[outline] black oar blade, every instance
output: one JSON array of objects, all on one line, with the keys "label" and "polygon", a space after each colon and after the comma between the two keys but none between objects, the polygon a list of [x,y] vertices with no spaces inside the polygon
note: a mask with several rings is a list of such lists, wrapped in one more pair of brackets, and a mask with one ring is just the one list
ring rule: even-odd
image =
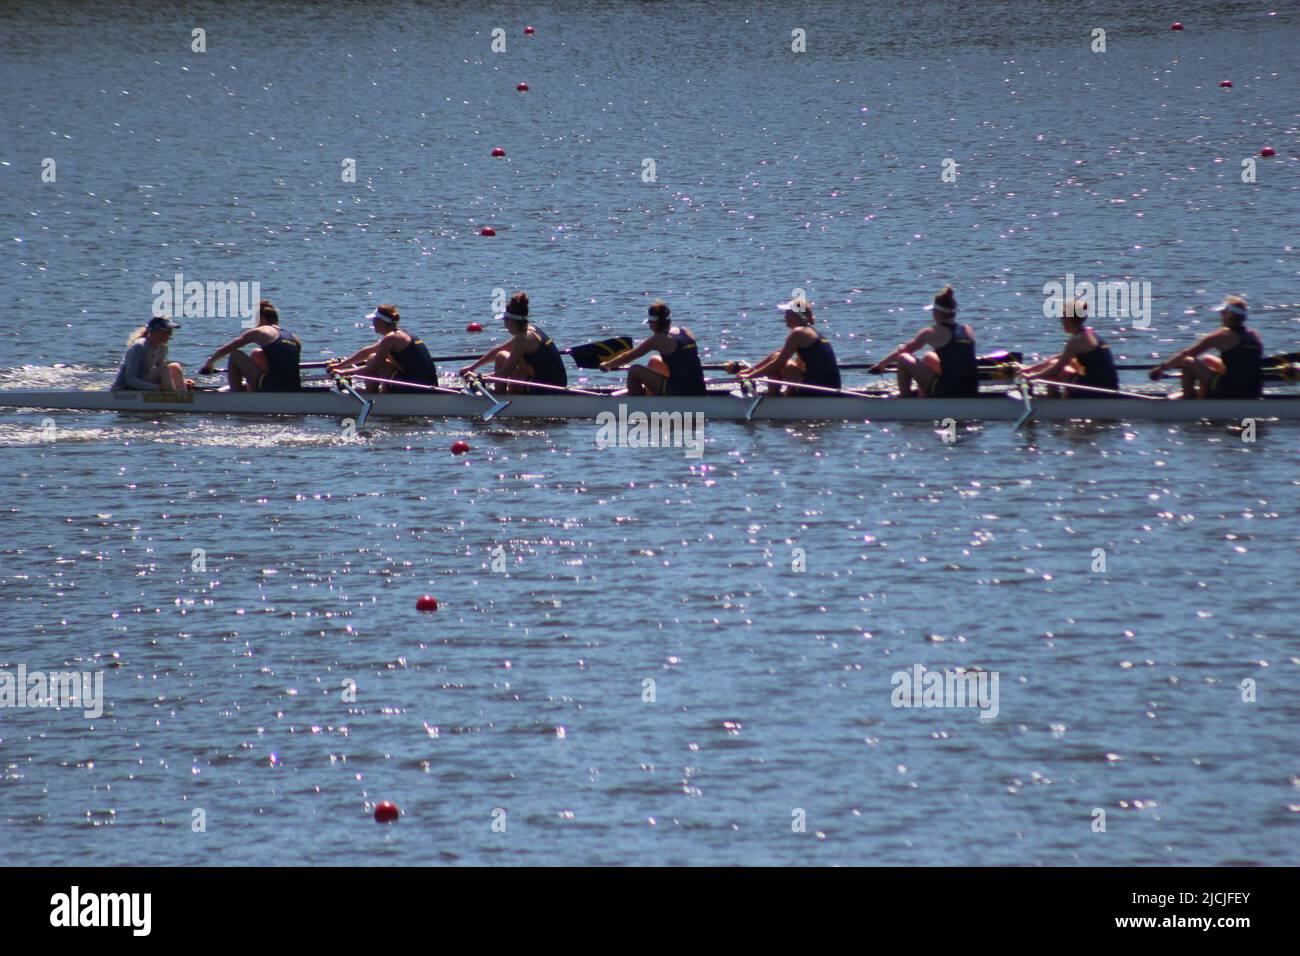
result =
[{"label": "black oar blade", "polygon": [[629,337],[616,337],[601,341],[580,345],[569,349],[568,353],[579,368],[588,369],[594,369],[599,367],[601,363],[609,360],[622,353],[631,349],[634,344],[633,339]]},{"label": "black oar blade", "polygon": [[979,366],[993,366],[1012,363],[1017,364],[1021,363],[1023,357],[1022,353],[1016,351],[998,350],[991,353],[978,357],[976,361]]},{"label": "black oar blade", "polygon": [[1019,370],[1023,356],[1021,352],[1002,350],[998,350],[989,354],[976,358],[980,380],[1009,380],[1014,379]]}]

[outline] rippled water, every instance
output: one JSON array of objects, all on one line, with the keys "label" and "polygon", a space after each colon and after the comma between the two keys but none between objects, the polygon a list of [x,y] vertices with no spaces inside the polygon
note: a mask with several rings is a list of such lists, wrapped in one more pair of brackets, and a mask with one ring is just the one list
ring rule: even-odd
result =
[{"label": "rippled water", "polygon": [[[0,709],[0,830],[60,862],[133,863],[1295,864],[1300,807],[1295,609],[1299,427],[1266,424],[1252,444],[1224,425],[1112,424],[967,425],[950,445],[929,424],[708,424],[702,461],[668,450],[598,450],[594,423],[379,422],[356,444],[328,420],[245,421],[56,413],[56,441],[39,441],[43,413],[1,413],[0,666],[104,673],[106,713]],[[362,310],[392,300],[438,352],[487,347],[460,330],[490,313],[493,288],[528,288],[540,323],[565,344],[635,330],[647,298],[664,295],[715,356],[756,356],[780,341],[775,302],[804,287],[844,361],[880,354],[915,329],[937,284],[952,280],[984,343],[1048,353],[1060,336],[1041,316],[1042,284],[1065,273],[1153,282],[1153,328],[1098,325],[1126,358],[1163,354],[1213,325],[1202,308],[1227,290],[1248,293],[1269,350],[1296,349],[1296,11],[1184,3],[1178,35],[1160,4],[986,6],[573,4],[536,15],[534,38],[511,7],[226,5],[205,23],[143,6],[10,6],[0,13],[0,214],[6,227],[0,385],[104,386],[158,279],[257,280],[313,354],[349,351],[366,341]],[[1000,713],[893,708],[890,676],[918,664],[998,673]],[[172,349],[191,368],[236,329],[219,319],[189,319]],[[1245,186],[1239,161],[1268,143],[1279,153]],[[397,827],[375,827],[368,811],[385,798],[405,811]],[[208,54],[187,51],[194,26],[208,30]],[[1088,52],[1093,27],[1108,30],[1108,53]],[[792,28],[807,30],[809,52],[788,53]],[[508,54],[488,52],[494,26],[507,30]],[[958,183],[939,184],[939,164],[958,159]],[[58,159],[57,183],[39,182],[43,157]],[[358,159],[358,183],[338,182],[346,157]],[[659,182],[641,182],[642,159],[655,158]],[[442,602],[435,614],[413,610],[424,592]]]}]

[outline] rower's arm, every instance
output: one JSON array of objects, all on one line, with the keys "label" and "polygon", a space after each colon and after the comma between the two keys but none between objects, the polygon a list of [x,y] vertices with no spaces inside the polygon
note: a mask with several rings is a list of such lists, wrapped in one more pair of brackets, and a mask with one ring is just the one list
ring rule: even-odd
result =
[{"label": "rower's arm", "polygon": [[217,360],[230,353],[237,350],[250,343],[258,341],[257,329],[249,329],[237,337],[231,340],[216,350],[202,366],[200,370],[211,371],[213,365]]},{"label": "rower's arm", "polygon": [[149,381],[142,377],[146,370],[147,347],[138,347],[134,344],[127,349],[123,362],[123,380],[130,389],[143,391],[160,390],[166,388],[166,384],[162,382],[156,383]]},{"label": "rower's arm", "polygon": [[611,371],[638,359],[654,349],[656,335],[648,338],[632,349],[600,364],[601,371]]},{"label": "rower's arm", "polygon": [[390,332],[381,339],[379,343],[372,347],[372,352],[368,359],[359,371],[359,374],[374,375],[384,368],[395,345],[400,337],[396,332]]},{"label": "rower's arm", "polygon": [[[499,353],[508,348],[517,340],[512,338],[510,341],[497,345],[486,352],[477,360],[470,365],[466,366],[460,370],[460,375],[465,375],[471,372],[493,360]],[[513,369],[515,363],[511,362],[508,367]]]},{"label": "rower's arm", "polygon": [[763,375],[767,370],[774,367],[781,368],[788,362],[795,352],[798,345],[796,339],[800,337],[799,330],[792,330],[779,351],[773,353],[757,365],[743,373],[743,377],[749,378]]},{"label": "rower's arm", "polygon": [[1152,377],[1157,377],[1186,358],[1197,356],[1213,348],[1220,347],[1225,337],[1225,333],[1230,333],[1231,330],[1225,328],[1209,334],[1193,345],[1174,354],[1168,359],[1163,361],[1152,370]]},{"label": "rower's arm", "polygon": [[335,361],[334,365],[340,369],[359,364],[370,357],[378,347],[377,343],[362,348],[347,358]]},{"label": "rower's arm", "polygon": [[1045,378],[1061,374],[1067,370],[1069,365],[1078,353],[1077,346],[1072,338],[1062,352],[1055,356],[1038,363],[1022,371],[1022,377],[1026,379],[1034,379]]},{"label": "rower's arm", "polygon": [[336,372],[355,372],[360,371],[361,365],[368,361],[381,344],[377,342],[372,345],[365,346],[364,349],[358,349],[345,359],[338,359],[329,365]]},{"label": "rower's arm", "polygon": [[517,335],[509,342],[504,344],[501,348],[508,348],[510,357],[500,371],[500,377],[510,377],[524,359],[524,348],[528,341],[528,333],[526,331]]},{"label": "rower's arm", "polygon": [[872,371],[880,371],[893,362],[902,354],[912,354],[930,343],[929,336],[929,329],[925,329],[920,332],[910,341],[896,348],[873,367]]}]

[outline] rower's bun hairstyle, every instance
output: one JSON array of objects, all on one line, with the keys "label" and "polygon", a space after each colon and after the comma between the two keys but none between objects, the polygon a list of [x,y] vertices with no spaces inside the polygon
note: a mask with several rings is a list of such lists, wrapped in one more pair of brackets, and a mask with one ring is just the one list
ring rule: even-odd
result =
[{"label": "rower's bun hairstyle", "polygon": [[511,298],[507,307],[506,312],[513,318],[526,321],[529,315],[529,299],[525,292],[520,291],[515,293]]},{"label": "rower's bun hairstyle", "polygon": [[259,316],[261,324],[266,324],[277,325],[279,321],[278,311],[269,300],[262,299],[259,305]]},{"label": "rower's bun hairstyle", "polygon": [[950,314],[955,313],[957,306],[957,300],[953,289],[951,285],[946,285],[934,298],[934,304]]},{"label": "rower's bun hairstyle", "polygon": [[648,313],[650,318],[654,319],[657,325],[661,325],[670,321],[671,311],[669,306],[661,300],[657,299],[649,306]]},{"label": "rower's bun hairstyle", "polygon": [[397,324],[400,320],[400,315],[395,305],[388,304],[382,304],[375,310],[392,324]]},{"label": "rower's bun hairstyle", "polygon": [[1088,303],[1086,299],[1074,299],[1063,302],[1062,307],[1062,314],[1063,318],[1076,320],[1082,323],[1086,321],[1088,317]]}]

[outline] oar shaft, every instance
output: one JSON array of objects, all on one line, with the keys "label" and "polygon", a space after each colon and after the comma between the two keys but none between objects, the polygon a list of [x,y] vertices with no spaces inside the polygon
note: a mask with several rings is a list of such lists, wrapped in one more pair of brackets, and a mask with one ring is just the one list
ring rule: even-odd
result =
[{"label": "oar shaft", "polygon": [[345,377],[380,384],[394,385],[402,387],[447,394],[463,395],[463,391],[420,383],[409,382],[365,375],[353,374]]},{"label": "oar shaft", "polygon": [[482,380],[509,385],[525,386],[559,393],[594,396],[603,396],[607,393],[555,385],[525,380],[520,380],[492,375],[481,375]]},{"label": "oar shaft", "polygon": [[1032,379],[1031,382],[1062,387],[1070,390],[1097,394],[1114,397],[1123,397],[1157,401],[1162,400],[1155,396],[1119,390],[1106,389],[1074,383],[1044,379]]}]

